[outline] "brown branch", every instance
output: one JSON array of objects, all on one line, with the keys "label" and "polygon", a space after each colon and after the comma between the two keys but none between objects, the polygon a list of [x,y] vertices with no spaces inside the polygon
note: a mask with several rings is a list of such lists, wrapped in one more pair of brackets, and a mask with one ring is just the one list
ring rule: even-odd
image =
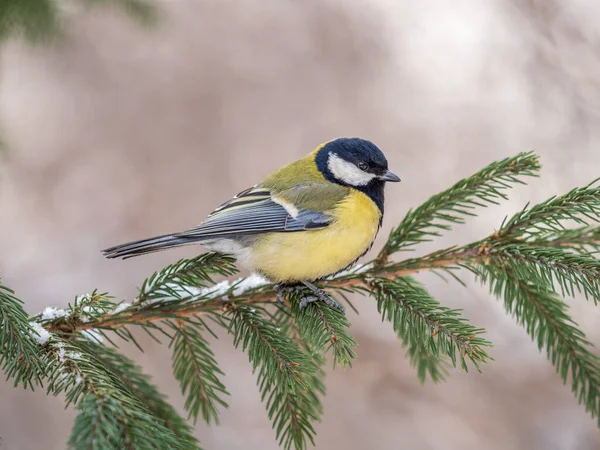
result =
[{"label": "brown branch", "polygon": [[[228,298],[220,297],[205,300],[201,302],[191,303],[187,306],[169,308],[167,302],[154,312],[144,309],[144,305],[139,303],[135,304],[130,311],[125,311],[117,315],[108,314],[93,322],[84,322],[78,321],[72,324],[70,333],[92,329],[117,329],[130,324],[143,324],[168,319],[180,319],[220,310],[226,310],[236,303],[241,303],[246,305],[270,303],[275,303],[275,289],[264,289],[254,294],[246,293]],[[354,278],[343,278],[326,281],[326,286],[332,288],[370,287],[368,280],[372,277],[392,279],[415,274],[420,272],[438,269],[472,261],[483,258],[486,252],[483,246],[475,245],[441,253],[439,252],[413,260],[376,267],[370,271],[359,274]],[[52,327],[52,322],[47,326]]]}]

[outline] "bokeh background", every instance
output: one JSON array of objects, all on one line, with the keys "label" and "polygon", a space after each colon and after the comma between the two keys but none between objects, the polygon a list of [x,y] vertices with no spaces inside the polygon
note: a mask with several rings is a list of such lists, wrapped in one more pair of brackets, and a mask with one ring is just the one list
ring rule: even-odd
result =
[{"label": "bokeh background", "polygon": [[[65,12],[66,39],[49,47],[32,47],[15,41],[3,46],[0,55],[0,123],[10,150],[0,158],[0,273],[34,314],[49,305],[61,306],[96,287],[131,300],[144,276],[181,257],[192,255],[201,248],[177,250],[126,261],[104,260],[99,250],[116,243],[187,228],[200,222],[215,206],[283,164],[304,155],[321,142],[340,136],[359,136],[373,140],[384,150],[403,183],[388,187],[387,212],[378,244],[409,208],[494,160],[533,148],[542,156],[543,176],[511,192],[511,201],[490,209],[421,251],[484,237],[527,201],[538,201],[600,177],[600,2],[595,0],[413,1],[296,1],[158,0],[159,26],[149,30],[112,9],[88,11],[71,5]],[[444,304],[462,308],[474,323],[489,330],[494,360],[481,374],[455,371],[446,383],[420,385],[390,327],[381,323],[372,301],[357,298],[360,316],[349,313],[359,345],[353,369],[330,371],[323,423],[318,425],[317,449],[497,449],[590,450],[600,448],[600,432],[535,346],[485,289],[471,283],[469,290],[425,274],[419,277]],[[197,426],[198,435],[208,449],[277,449],[246,355],[232,348],[230,337],[224,336],[213,344],[233,397],[218,427]],[[0,433],[2,450],[64,449],[74,415],[61,399],[15,389],[0,382]],[[142,364],[180,409],[183,402],[170,371],[170,355],[164,348],[145,341],[145,353],[125,349]],[[594,342],[600,343],[600,312],[581,299],[569,300],[573,315]]]}]

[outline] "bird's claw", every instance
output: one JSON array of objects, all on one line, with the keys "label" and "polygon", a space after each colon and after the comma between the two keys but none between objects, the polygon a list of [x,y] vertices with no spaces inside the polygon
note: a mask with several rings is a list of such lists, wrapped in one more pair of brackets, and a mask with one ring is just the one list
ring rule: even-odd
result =
[{"label": "bird's claw", "polygon": [[283,292],[285,288],[283,288],[279,286],[277,286],[276,289],[276,303],[279,307],[283,308],[284,307],[284,303],[283,298],[284,300],[284,296]]},{"label": "bird's claw", "polygon": [[303,297],[300,302],[299,307],[300,311],[304,310],[310,303],[316,302],[320,301],[331,307],[339,310],[343,313],[345,311],[344,307],[326,294],[323,296],[315,296],[311,295]]},{"label": "bird's claw", "polygon": [[304,292],[303,286],[277,286],[276,291],[276,304],[283,308],[284,302],[283,304],[284,291],[298,291],[302,296],[299,306],[300,311],[304,310],[309,304],[320,301],[331,307],[344,312],[345,310],[343,306],[329,296],[326,292],[310,283],[302,283],[311,290],[313,295],[306,295]]}]

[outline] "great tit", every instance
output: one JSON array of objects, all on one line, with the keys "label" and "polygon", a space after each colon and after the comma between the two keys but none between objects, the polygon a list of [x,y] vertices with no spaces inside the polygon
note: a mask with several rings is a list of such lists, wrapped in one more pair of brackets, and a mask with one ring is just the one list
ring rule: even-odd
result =
[{"label": "great tit", "polygon": [[200,243],[208,250],[232,255],[240,265],[262,276],[276,285],[278,302],[285,289],[305,286],[313,292],[301,301],[301,308],[313,301],[320,300],[331,306],[344,309],[312,282],[347,269],[370,249],[381,225],[384,211],[384,187],[386,182],[399,182],[400,178],[388,170],[388,163],[382,151],[370,141],[358,138],[339,138],[320,145],[308,155],[277,170],[257,185],[241,192],[214,210],[200,225],[187,231],[159,236],[112,247],[102,251],[107,258],[128,258],[184,245]]}]

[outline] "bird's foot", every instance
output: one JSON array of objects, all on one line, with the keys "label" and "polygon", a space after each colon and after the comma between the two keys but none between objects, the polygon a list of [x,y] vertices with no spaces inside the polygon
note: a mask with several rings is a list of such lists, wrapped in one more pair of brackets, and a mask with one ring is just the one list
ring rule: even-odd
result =
[{"label": "bird's foot", "polygon": [[286,305],[284,305],[284,300],[285,292],[291,290],[295,289],[295,287],[293,287],[282,285],[277,285],[275,286],[276,294],[276,304],[281,308],[282,308]]},{"label": "bird's foot", "polygon": [[[301,284],[295,285],[277,285],[276,290],[276,302],[281,308],[283,305],[283,299],[285,291],[299,292],[302,297],[299,306],[300,312],[311,303],[320,301],[331,307],[335,308],[343,312],[345,310],[343,306],[329,296],[326,292],[309,282],[302,282]],[[309,288],[313,295],[306,295],[304,291],[304,287]]]}]

